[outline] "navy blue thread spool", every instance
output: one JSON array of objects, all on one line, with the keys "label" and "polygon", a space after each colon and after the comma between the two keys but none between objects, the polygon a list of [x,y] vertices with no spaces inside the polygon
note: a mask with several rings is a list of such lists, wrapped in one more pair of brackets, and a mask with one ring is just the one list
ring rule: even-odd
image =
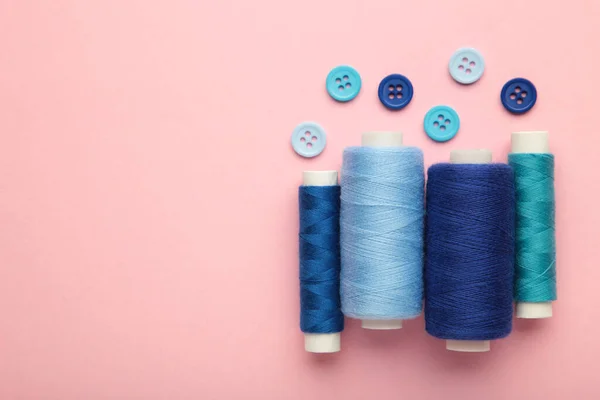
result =
[{"label": "navy blue thread spool", "polygon": [[339,290],[340,276],[339,228],[340,190],[337,181],[337,171],[304,171],[303,176],[303,185],[299,189],[300,227],[299,233],[300,249],[300,325],[305,337],[305,351],[316,353],[329,353],[341,351],[341,333],[344,323]]},{"label": "navy blue thread spool", "polygon": [[429,174],[427,203],[428,223],[426,238],[427,256],[425,273],[426,291],[425,319],[427,333],[446,340],[447,350],[467,352],[490,351],[490,340],[503,337],[509,334],[512,328],[512,295],[514,272],[514,248],[515,226],[514,181],[511,168],[503,163],[479,167],[475,164],[490,164],[493,156],[489,150],[464,150],[451,153],[451,164],[472,164],[454,167],[448,164],[440,164],[430,167]]}]

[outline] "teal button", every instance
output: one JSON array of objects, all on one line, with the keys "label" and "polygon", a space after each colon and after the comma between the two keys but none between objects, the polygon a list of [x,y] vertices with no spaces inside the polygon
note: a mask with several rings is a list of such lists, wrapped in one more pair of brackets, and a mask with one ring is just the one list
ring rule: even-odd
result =
[{"label": "teal button", "polygon": [[455,110],[448,106],[440,105],[430,109],[425,116],[424,121],[424,130],[430,138],[438,142],[444,142],[453,138],[458,132],[460,125],[460,120],[458,115]]},{"label": "teal button", "polygon": [[362,82],[359,74],[353,67],[342,65],[334,68],[330,71],[326,79],[326,88],[330,96],[337,101],[342,102],[346,102],[355,98],[360,91]]}]

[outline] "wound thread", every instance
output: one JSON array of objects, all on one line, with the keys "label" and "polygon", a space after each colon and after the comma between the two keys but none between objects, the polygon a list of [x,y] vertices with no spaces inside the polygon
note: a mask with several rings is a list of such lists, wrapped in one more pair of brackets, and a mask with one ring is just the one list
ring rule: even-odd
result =
[{"label": "wound thread", "polygon": [[505,337],[511,332],[513,308],[512,303],[514,261],[515,209],[513,171],[507,164],[436,164],[428,169],[425,289],[425,317],[427,333],[439,338],[454,340],[490,340]]},{"label": "wound thread", "polygon": [[423,280],[424,180],[423,155],[421,150],[411,147],[384,148],[364,147],[351,147],[344,150],[341,183],[341,254],[342,260],[341,283],[342,310],[345,315],[352,318],[374,320],[407,319],[417,317],[422,312]]},{"label": "wound thread", "polygon": [[339,245],[340,235],[339,221],[340,211],[340,186],[300,186],[299,195],[300,227],[299,231],[300,279],[300,326],[303,333],[334,333],[341,332],[344,327],[343,315],[341,311],[340,292],[340,249]]},{"label": "wound thread", "polygon": [[557,296],[556,285],[556,256],[555,223],[554,168],[554,155],[547,154],[517,153],[519,154],[509,154],[508,159],[515,172],[516,198],[516,255],[515,300],[525,302],[546,302],[556,300]]}]

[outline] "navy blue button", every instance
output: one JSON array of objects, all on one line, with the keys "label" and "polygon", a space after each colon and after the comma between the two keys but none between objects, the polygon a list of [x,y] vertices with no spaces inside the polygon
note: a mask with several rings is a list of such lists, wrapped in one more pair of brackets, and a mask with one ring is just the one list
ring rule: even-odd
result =
[{"label": "navy blue button", "polygon": [[503,87],[500,95],[503,106],[510,112],[516,114],[522,114],[530,110],[535,105],[537,98],[537,91],[532,82],[524,78],[515,78],[508,81]]},{"label": "navy blue button", "polygon": [[400,74],[391,74],[383,79],[380,83],[378,91],[378,95],[381,102],[384,106],[391,110],[399,110],[407,106],[413,98],[413,86],[409,79]]}]

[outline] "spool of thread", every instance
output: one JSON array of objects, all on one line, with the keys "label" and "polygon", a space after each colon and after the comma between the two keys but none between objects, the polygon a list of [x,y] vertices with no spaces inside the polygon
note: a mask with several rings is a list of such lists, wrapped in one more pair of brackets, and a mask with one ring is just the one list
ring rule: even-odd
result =
[{"label": "spool of thread", "polygon": [[490,340],[506,337],[512,329],[512,303],[514,256],[514,193],[513,174],[511,168],[504,164],[491,164],[493,154],[488,150],[462,150],[451,152],[451,164],[436,164],[429,168],[427,188],[427,218],[425,283],[425,312],[426,330],[433,336],[446,340],[446,348],[453,351],[470,352],[490,351]]},{"label": "spool of thread", "polygon": [[337,171],[304,171],[303,176],[303,185],[299,189],[300,227],[299,231],[300,277],[300,325],[305,338],[305,351],[316,353],[329,353],[341,351],[341,333],[344,326],[343,315],[341,311],[340,292],[339,216],[340,208],[340,189],[337,178]]},{"label": "spool of thread", "polygon": [[345,316],[362,320],[362,328],[381,330],[398,329],[402,327],[402,320],[418,317],[422,310],[423,282],[424,180],[423,155],[420,149],[402,146],[402,134],[398,132],[369,132],[362,135],[362,147],[351,147],[344,150],[341,189],[341,255],[342,261],[341,284],[342,310]]},{"label": "spool of thread", "polygon": [[548,132],[541,131],[516,132],[511,135],[512,152],[509,156],[509,163],[515,171],[516,199],[516,260],[515,271],[516,275],[515,288],[516,312],[518,318],[547,318],[552,316],[552,301],[556,299],[556,258],[555,225],[554,172],[554,157],[549,150]]}]

